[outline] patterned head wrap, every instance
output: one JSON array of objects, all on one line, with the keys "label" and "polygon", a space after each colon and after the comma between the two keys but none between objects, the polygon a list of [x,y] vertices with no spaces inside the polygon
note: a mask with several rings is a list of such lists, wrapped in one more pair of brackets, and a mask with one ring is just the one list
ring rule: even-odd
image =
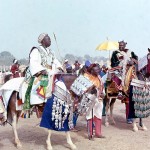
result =
[{"label": "patterned head wrap", "polygon": [[15,59],[14,58],[13,63],[17,63],[18,61],[19,60]]},{"label": "patterned head wrap", "polygon": [[38,39],[38,43],[40,43],[40,45],[45,36],[49,36],[47,35],[49,34],[43,33],[39,35]]},{"label": "patterned head wrap", "polygon": [[121,43],[125,43],[123,44],[127,45],[127,42],[123,40],[118,41],[119,45]]}]

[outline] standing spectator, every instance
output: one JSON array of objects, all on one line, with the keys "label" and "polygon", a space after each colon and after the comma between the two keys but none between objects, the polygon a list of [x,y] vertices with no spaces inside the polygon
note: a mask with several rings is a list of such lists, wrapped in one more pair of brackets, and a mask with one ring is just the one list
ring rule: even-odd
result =
[{"label": "standing spectator", "polygon": [[74,64],[75,67],[74,70],[76,72],[80,69],[80,65],[81,65],[78,61],[77,59]]},{"label": "standing spectator", "polygon": [[18,60],[14,59],[13,61],[13,65],[11,67],[11,71],[14,79],[15,78],[20,77],[19,72],[19,67]]}]

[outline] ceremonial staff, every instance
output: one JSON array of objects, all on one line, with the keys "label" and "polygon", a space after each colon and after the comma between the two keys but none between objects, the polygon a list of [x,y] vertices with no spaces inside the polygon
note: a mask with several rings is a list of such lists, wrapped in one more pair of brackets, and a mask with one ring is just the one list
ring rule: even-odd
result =
[{"label": "ceremonial staff", "polygon": [[59,49],[57,42],[56,36],[54,32],[53,31],[54,38],[56,43],[58,54],[60,58],[60,62],[62,63],[62,59]]}]

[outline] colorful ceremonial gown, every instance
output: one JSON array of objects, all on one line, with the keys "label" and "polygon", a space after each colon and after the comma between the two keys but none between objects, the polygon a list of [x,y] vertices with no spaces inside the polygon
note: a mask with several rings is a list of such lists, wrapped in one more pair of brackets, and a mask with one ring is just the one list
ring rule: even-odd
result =
[{"label": "colorful ceremonial gown", "polygon": [[[29,73],[28,75],[27,73],[25,77],[14,78],[6,82],[0,89],[0,95],[1,97],[2,95],[5,106],[6,109],[11,95],[13,91],[15,91],[19,92],[20,99],[21,97],[24,104],[26,96],[28,97],[26,94],[29,82],[33,82],[33,84],[29,93],[30,95],[30,97],[28,99],[30,103],[30,105],[40,104],[46,101],[46,98],[39,96],[37,91],[41,83],[41,82],[38,78],[33,75],[43,70],[47,70],[49,76],[48,77],[49,83],[51,83],[49,87],[47,87],[48,89],[47,96],[49,97],[51,94],[52,82],[53,78],[51,78],[56,72],[58,67],[61,67],[61,65],[57,59],[54,56],[49,49],[45,49],[45,48],[41,46],[37,48],[34,47],[31,52],[30,55],[30,59],[29,70],[26,70],[30,72]],[[52,69],[49,69],[49,66],[52,66]]]},{"label": "colorful ceremonial gown", "polygon": [[[29,91],[28,89],[26,93],[25,92],[22,98],[23,98],[23,102],[28,101],[30,100],[30,104],[32,105],[44,103],[47,99],[40,97],[38,93],[37,95],[37,89],[40,83],[40,81],[41,79],[35,76],[33,76],[43,70],[45,70],[49,73],[48,74],[49,85],[52,85],[50,86],[49,87],[49,94],[48,98],[51,94],[52,88],[53,76],[56,72],[59,67],[61,68],[61,65],[59,61],[58,61],[50,50],[51,49],[45,48],[42,46],[38,46],[40,47],[33,47],[30,53],[29,57],[30,59],[29,68],[25,77],[25,82],[22,87],[23,91],[28,87]],[[29,85],[29,86],[27,85],[28,83]]]},{"label": "colorful ceremonial gown", "polygon": [[[95,116],[100,119],[102,119],[102,115],[103,103],[104,102],[100,101],[97,99],[95,104],[93,108],[93,117],[92,115],[92,111],[90,111],[90,112],[86,117],[86,119],[90,119]],[[96,95],[98,95],[103,92],[103,85],[100,75],[99,77],[95,77],[89,74],[85,73],[84,76],[87,76],[85,77],[89,78],[90,81],[95,85],[98,90],[98,94]]]},{"label": "colorful ceremonial gown", "polygon": [[133,53],[135,52],[131,52],[131,51],[127,49],[124,51],[120,51],[118,50],[113,52],[111,59],[111,65],[112,69],[110,70],[114,70],[115,75],[113,75],[112,79],[116,84],[117,89],[119,90],[123,90],[125,92],[127,91],[125,90],[127,86],[126,85],[125,81],[127,73],[129,69],[128,67],[127,69],[127,64],[129,64],[131,60],[133,61],[135,65],[134,65],[137,70],[137,63],[136,65],[138,57]]},{"label": "colorful ceremonial gown", "polygon": [[[54,93],[47,101],[45,105],[41,121],[40,126],[48,129],[59,131],[69,131],[70,128],[73,128],[73,106],[72,108],[68,105],[67,100],[65,103],[65,100],[62,100],[61,96],[56,96],[55,91]],[[68,92],[67,91],[65,84],[61,80],[59,81],[57,80],[55,84],[55,86],[58,86],[62,88],[64,92]]]},{"label": "colorful ceremonial gown", "polygon": [[103,91],[103,84],[102,80],[100,76],[96,77],[92,75],[85,73],[84,76],[85,76],[93,83],[97,90],[97,93],[95,102],[96,102],[93,108],[86,116],[86,118],[88,122],[88,128],[90,136],[92,136],[93,132],[93,120],[95,123],[95,135],[97,136],[101,136],[102,134],[101,129],[102,121],[102,117],[103,103],[102,98],[100,101],[99,97],[100,95]]}]

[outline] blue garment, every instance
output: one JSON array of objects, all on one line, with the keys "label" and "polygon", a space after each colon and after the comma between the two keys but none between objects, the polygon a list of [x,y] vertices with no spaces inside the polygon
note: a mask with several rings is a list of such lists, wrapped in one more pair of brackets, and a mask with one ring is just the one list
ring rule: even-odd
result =
[{"label": "blue garment", "polygon": [[40,122],[40,127],[42,127],[53,130],[58,131],[69,131],[68,120],[68,116],[67,119],[64,121],[63,128],[59,129],[55,127],[55,121],[52,121],[52,108],[54,99],[54,95],[52,95],[52,97],[48,99],[45,105],[44,110],[42,115],[41,124]]},{"label": "blue garment", "polygon": [[73,67],[69,64],[66,64],[66,69],[71,69]]},{"label": "blue garment", "polygon": [[91,62],[88,60],[85,61],[85,66],[88,67],[91,65]]},{"label": "blue garment", "polygon": [[129,110],[128,119],[137,118],[135,115],[134,103],[136,103],[132,100],[133,94],[133,86],[130,85],[130,89],[128,90],[130,90],[129,95]]},{"label": "blue garment", "polygon": [[102,77],[106,74],[105,72],[101,71],[100,71],[99,75]]},{"label": "blue garment", "polygon": [[76,125],[78,117],[78,113],[76,112],[74,112],[73,115],[73,122],[74,128]]}]

